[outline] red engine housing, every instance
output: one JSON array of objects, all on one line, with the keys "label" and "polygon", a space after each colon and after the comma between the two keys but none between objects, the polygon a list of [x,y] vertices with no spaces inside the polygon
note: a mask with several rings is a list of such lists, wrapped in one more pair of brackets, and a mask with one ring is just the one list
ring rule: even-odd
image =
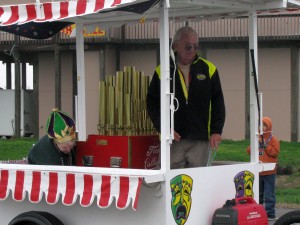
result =
[{"label": "red engine housing", "polygon": [[267,214],[263,206],[264,205],[257,204],[253,198],[249,197],[242,197],[240,198],[236,198],[231,200],[227,200],[223,207],[216,210],[214,213],[212,220],[212,225],[268,225],[268,219]]}]

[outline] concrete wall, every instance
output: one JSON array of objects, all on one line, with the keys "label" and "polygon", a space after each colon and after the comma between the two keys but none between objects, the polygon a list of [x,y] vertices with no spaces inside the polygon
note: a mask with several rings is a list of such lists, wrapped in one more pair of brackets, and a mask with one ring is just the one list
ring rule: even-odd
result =
[{"label": "concrete wall", "polygon": [[[258,67],[257,71],[259,82],[259,92],[263,92],[263,116],[271,117],[273,122],[273,132],[281,140],[291,140],[291,88],[290,49],[284,48],[264,48],[258,50]],[[227,113],[223,136],[222,138],[238,140],[245,138],[245,110],[245,76],[250,74],[245,71],[245,49],[218,49],[216,50],[208,50],[207,54],[207,58],[213,62],[217,67],[219,71],[223,88]]]},{"label": "concrete wall", "polygon": [[226,110],[226,119],[225,126],[223,132],[223,138],[230,139],[240,140],[245,138],[245,49],[227,49],[225,50],[221,49],[216,50],[208,50],[207,55],[207,59],[213,62],[217,66],[219,73],[222,85],[225,100]]},{"label": "concrete wall", "polygon": [[55,79],[54,53],[40,53],[39,56],[39,133],[40,137],[44,135],[45,133],[45,128],[47,119],[51,111],[55,106],[55,97],[54,93]]},{"label": "concrete wall", "polygon": [[85,53],[86,62],[85,66],[86,78],[85,83],[86,81],[86,117],[87,134],[98,134],[97,126],[99,122],[99,90],[100,70],[99,51],[90,51]]},{"label": "concrete wall", "polygon": [[[259,61],[258,65],[259,89],[263,94],[263,115],[273,118],[273,129],[274,133],[279,139],[289,141],[291,136],[291,69],[290,48],[264,48],[259,50],[258,55]],[[245,108],[245,75],[249,76],[249,72],[245,70],[246,62],[246,49],[208,49],[206,58],[214,63],[218,67],[224,93],[227,115],[223,135],[224,139],[240,140],[245,138],[245,123],[246,119]],[[97,130],[99,109],[99,90],[100,68],[100,51],[86,51],[85,55],[87,119],[87,134],[98,134]],[[40,136],[45,134],[44,127],[48,116],[54,106],[55,97],[54,92],[55,73],[54,60],[54,54],[50,53],[39,53],[39,65],[40,77],[39,81],[40,95],[39,103],[40,105],[39,125],[40,129]],[[120,52],[120,67],[122,71],[124,66],[135,66],[137,70],[142,70],[147,75],[152,75],[156,65],[156,50],[130,50]],[[72,107],[72,54],[64,52],[61,57],[62,83],[62,110],[73,114]],[[114,48],[110,47],[106,47],[105,52],[104,75],[111,75],[116,73],[116,52]]]},{"label": "concrete wall", "polygon": [[260,89],[263,93],[263,102],[264,104],[263,109],[264,115],[272,118],[273,124],[273,131],[276,136],[280,139],[285,140],[290,140],[291,136],[291,72],[290,67],[291,63],[290,54],[290,49],[280,48],[282,49],[260,49],[259,54],[259,71],[260,69],[259,78],[260,80],[259,85]]},{"label": "concrete wall", "polygon": [[[46,133],[45,128],[48,116],[49,116],[53,108],[55,108],[55,72],[54,53],[39,53],[39,136],[41,137]],[[64,52],[61,56],[62,64],[61,62],[61,67],[62,81],[61,79],[62,87],[62,93],[61,106],[61,110],[70,114],[71,115],[73,114],[73,110],[72,99],[73,101],[72,92],[72,54]]]},{"label": "concrete wall", "polygon": [[131,50],[127,51],[121,51],[120,54],[121,61],[120,63],[120,67],[122,70],[124,66],[135,66],[137,71],[144,71],[145,75],[152,76],[157,65],[156,60],[157,55],[156,50],[144,50],[146,51],[140,50]]}]

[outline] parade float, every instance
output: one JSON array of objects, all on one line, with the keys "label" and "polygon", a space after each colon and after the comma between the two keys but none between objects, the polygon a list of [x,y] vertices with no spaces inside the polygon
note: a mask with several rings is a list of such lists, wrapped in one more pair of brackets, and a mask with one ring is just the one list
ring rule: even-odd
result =
[{"label": "parade float", "polygon": [[[87,166],[66,167],[58,166],[45,166],[18,164],[0,164],[0,200],[1,224],[15,225],[20,224],[57,225],[64,224],[81,225],[86,224],[165,225],[178,224],[207,225],[211,224],[215,211],[229,199],[250,197],[258,202],[258,175],[260,171],[273,169],[275,165],[258,163],[258,123],[259,117],[254,78],[250,84],[250,107],[251,141],[252,149],[250,162],[218,165],[213,164],[208,167],[170,170],[169,152],[172,141],[172,116],[174,112],[173,99],[169,84],[169,52],[170,48],[169,19],[175,21],[201,20],[210,15],[229,16],[241,15],[249,17],[249,49],[253,49],[254,57],[252,64],[257,63],[257,12],[275,9],[280,11],[292,7],[299,7],[300,2],[295,0],[233,0],[229,1],[217,0],[191,0],[187,1],[179,0],[90,0],[41,2],[37,0],[35,3],[5,6],[0,6],[0,26],[30,22],[45,23],[51,21],[67,21],[76,23],[76,38],[78,89],[76,118],[78,129],[78,140],[83,146],[92,141],[92,149],[83,148],[86,152],[81,155],[89,155],[112,142],[116,142],[115,138],[125,138],[124,143],[128,143],[128,139],[135,138],[132,134],[121,135],[95,134],[86,134],[85,83],[84,45],[83,32],[84,27],[102,23],[111,26],[117,24],[146,22],[143,12],[147,12],[147,21],[159,20],[161,78],[161,130],[159,142],[161,154],[160,169],[146,168],[141,165],[132,166],[135,159],[132,145],[132,164],[128,163],[128,157],[119,164],[120,158],[109,159],[108,165],[94,162]],[[255,220],[264,216],[258,211],[249,211],[248,220],[249,224],[256,224]],[[123,146],[113,145],[109,152],[120,151],[119,147],[128,148],[128,144]],[[253,75],[252,66],[248,74]],[[157,142],[148,146],[157,146]],[[106,157],[115,157],[111,153]],[[99,130],[103,128],[99,122]],[[129,141],[134,145],[134,141]]]}]

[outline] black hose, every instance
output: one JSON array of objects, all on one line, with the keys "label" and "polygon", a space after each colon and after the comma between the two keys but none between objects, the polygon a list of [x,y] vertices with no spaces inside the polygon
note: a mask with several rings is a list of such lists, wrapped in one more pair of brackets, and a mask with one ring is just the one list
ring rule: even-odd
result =
[{"label": "black hose", "polygon": [[[259,128],[261,118],[260,117],[260,112],[261,112],[259,99],[258,88],[258,81],[257,77],[255,61],[254,54],[254,49],[250,49],[251,58],[252,66],[252,71],[254,79],[255,88],[256,94],[257,103],[258,113],[258,126]],[[260,143],[261,146],[264,146],[264,143],[263,134],[261,134],[261,138]]]}]

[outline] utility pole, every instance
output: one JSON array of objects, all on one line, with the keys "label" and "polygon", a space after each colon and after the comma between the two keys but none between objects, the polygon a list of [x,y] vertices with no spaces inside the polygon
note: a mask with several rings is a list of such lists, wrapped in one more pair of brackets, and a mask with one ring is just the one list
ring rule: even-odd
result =
[{"label": "utility pole", "polygon": [[16,35],[14,35],[14,48],[12,53],[13,55],[15,66],[15,133],[15,137],[20,137],[21,135],[21,79],[20,60],[20,54],[19,50],[20,36]]},{"label": "utility pole", "polygon": [[57,107],[60,111],[61,107],[61,54],[58,42],[59,35],[58,34],[54,36],[53,35],[52,41],[54,44],[55,45],[54,50],[55,68],[55,107]]},{"label": "utility pole", "polygon": [[10,61],[8,62],[7,60],[6,65],[6,89],[12,89],[12,80],[11,82],[12,78],[11,67],[11,63]]}]

